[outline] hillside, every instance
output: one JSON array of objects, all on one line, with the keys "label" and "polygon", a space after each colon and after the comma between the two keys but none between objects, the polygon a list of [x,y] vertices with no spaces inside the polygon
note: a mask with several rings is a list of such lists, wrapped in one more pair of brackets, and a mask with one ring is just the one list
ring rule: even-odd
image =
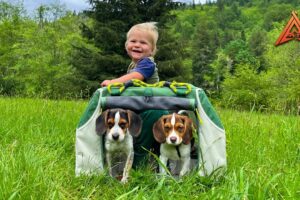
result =
[{"label": "hillside", "polygon": [[[191,83],[204,89],[210,98],[225,108],[232,108],[240,110],[252,110],[281,113],[299,113],[300,99],[300,43],[297,38],[285,44],[278,46],[274,45],[280,34],[291,17],[291,12],[300,10],[299,5],[293,0],[252,1],[244,0],[233,0],[207,1],[206,5],[190,6],[173,6],[169,0],[160,0],[158,5],[151,1],[125,1],[123,5],[112,1],[108,1],[93,9],[78,14],[67,11],[57,5],[52,7],[42,6],[37,9],[38,17],[30,18],[24,14],[21,5],[16,6],[0,1],[0,45],[0,95],[59,99],[64,98],[89,98],[103,80],[113,78],[126,73],[126,67],[130,61],[124,49],[124,45],[127,31],[131,25],[145,21],[157,21],[160,35],[156,60],[161,80]],[[100,2],[96,1],[90,1],[95,5]],[[136,13],[135,17],[131,17],[131,13]],[[299,32],[296,26],[293,31]]]}]

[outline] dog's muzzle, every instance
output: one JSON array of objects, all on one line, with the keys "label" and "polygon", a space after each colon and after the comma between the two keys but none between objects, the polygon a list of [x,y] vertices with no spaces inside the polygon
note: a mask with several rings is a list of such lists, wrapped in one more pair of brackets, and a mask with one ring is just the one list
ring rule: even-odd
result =
[{"label": "dog's muzzle", "polygon": [[170,139],[171,143],[175,144],[177,140],[177,137],[174,136],[170,137]]},{"label": "dog's muzzle", "polygon": [[112,136],[113,140],[117,141],[119,138],[119,133],[113,133]]}]

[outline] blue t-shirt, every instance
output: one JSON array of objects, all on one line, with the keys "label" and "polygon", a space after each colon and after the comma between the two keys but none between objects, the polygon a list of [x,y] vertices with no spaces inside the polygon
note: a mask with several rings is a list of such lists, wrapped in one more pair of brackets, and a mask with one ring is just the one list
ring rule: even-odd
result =
[{"label": "blue t-shirt", "polygon": [[156,66],[155,64],[150,58],[146,57],[144,58],[143,58],[137,62],[136,67],[129,71],[132,72],[138,72],[143,75],[144,79],[146,79],[150,78],[153,74],[155,70],[155,66]]}]

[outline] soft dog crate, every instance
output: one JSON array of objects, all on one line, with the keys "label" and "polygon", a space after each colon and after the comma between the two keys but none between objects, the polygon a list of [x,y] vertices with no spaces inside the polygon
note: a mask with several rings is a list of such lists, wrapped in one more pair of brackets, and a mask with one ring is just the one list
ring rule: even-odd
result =
[{"label": "soft dog crate", "polygon": [[197,146],[198,152],[198,164],[197,169],[200,176],[208,176],[218,169],[222,169],[226,168],[226,141],[224,128],[218,116],[203,90],[190,84],[171,82],[161,82],[151,85],[135,80],[122,84],[116,84],[101,88],[96,91],[91,98],[88,106],[82,116],[76,130],[76,160],[75,173],[77,176],[81,174],[93,174],[103,172],[104,166],[103,143],[103,139],[96,134],[95,129],[95,123],[96,119],[102,111],[111,108],[120,108],[129,109],[135,111],[141,111],[149,109],[176,110],[188,110],[194,112],[197,119],[196,123],[198,138]]}]

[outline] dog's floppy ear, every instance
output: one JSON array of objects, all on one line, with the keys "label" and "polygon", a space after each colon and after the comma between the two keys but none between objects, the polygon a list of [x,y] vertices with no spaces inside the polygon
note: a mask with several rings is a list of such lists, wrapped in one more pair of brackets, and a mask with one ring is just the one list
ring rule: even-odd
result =
[{"label": "dog's floppy ear", "polygon": [[108,111],[107,109],[106,111],[102,112],[100,116],[96,119],[96,132],[99,136],[104,135],[104,134],[106,131],[106,123]]},{"label": "dog's floppy ear", "polygon": [[163,115],[161,118],[154,123],[152,131],[153,131],[153,134],[156,141],[160,143],[164,143],[166,141],[166,137],[164,131],[164,122],[165,118]]},{"label": "dog's floppy ear", "polygon": [[185,133],[182,139],[183,139],[183,144],[189,144],[191,141],[193,137],[193,121],[189,118],[186,116],[180,116],[184,122],[185,129]]},{"label": "dog's floppy ear", "polygon": [[131,135],[135,137],[136,137],[140,134],[142,126],[142,120],[140,116],[134,112],[130,110],[126,110],[127,114],[128,114],[129,124],[129,128],[128,128]]}]

